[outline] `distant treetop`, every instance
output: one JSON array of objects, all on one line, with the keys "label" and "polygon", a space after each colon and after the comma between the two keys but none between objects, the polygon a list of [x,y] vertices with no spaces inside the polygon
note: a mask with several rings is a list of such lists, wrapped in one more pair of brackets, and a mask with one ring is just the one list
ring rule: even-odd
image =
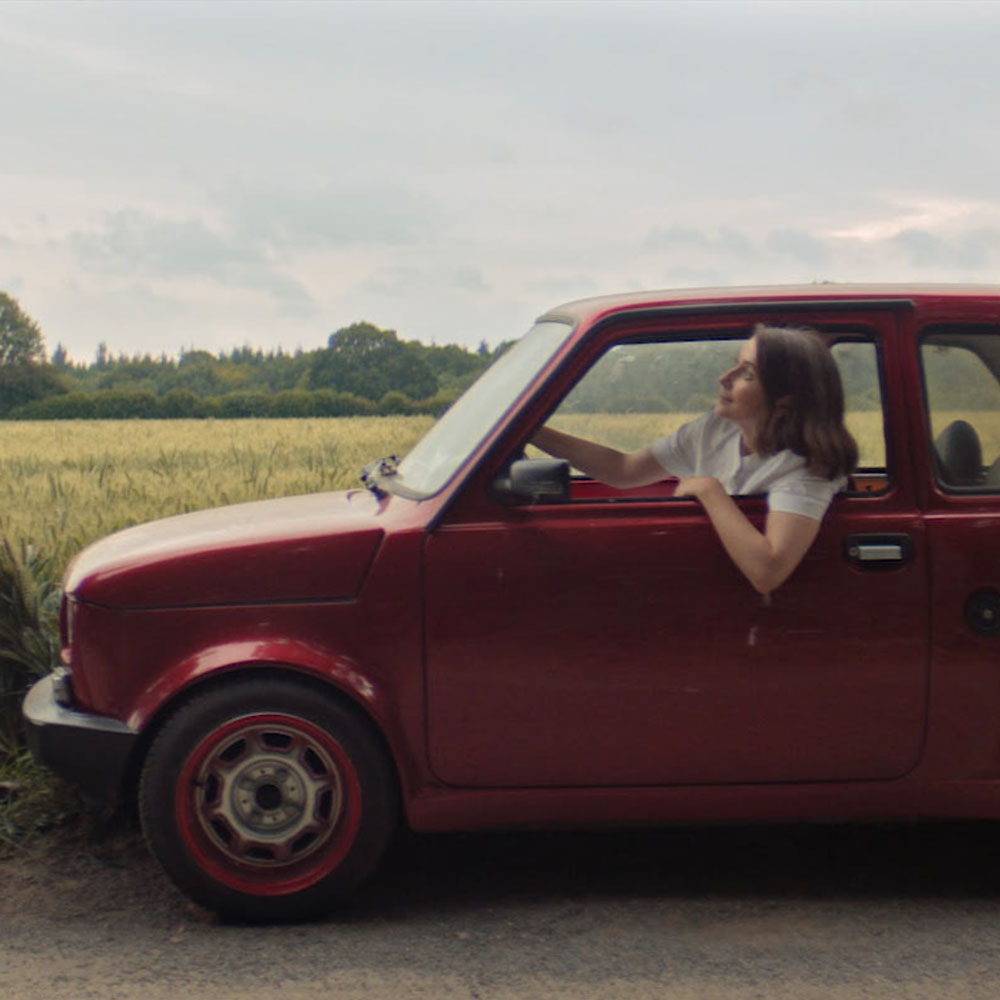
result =
[{"label": "distant treetop", "polygon": [[36,322],[22,310],[17,300],[5,293],[0,291],[0,366],[37,363],[45,360],[45,350],[43,336]]}]

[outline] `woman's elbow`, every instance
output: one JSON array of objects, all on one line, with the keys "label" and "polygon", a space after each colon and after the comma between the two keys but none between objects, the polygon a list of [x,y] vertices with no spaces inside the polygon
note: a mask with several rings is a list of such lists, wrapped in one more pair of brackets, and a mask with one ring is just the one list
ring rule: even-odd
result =
[{"label": "woman's elbow", "polygon": [[626,471],[623,470],[610,473],[602,479],[606,485],[618,490],[624,490],[645,484]]},{"label": "woman's elbow", "polygon": [[797,564],[790,566],[779,561],[769,562],[745,572],[747,579],[758,593],[766,597],[781,586],[793,572]]},{"label": "woman's elbow", "polygon": [[775,581],[768,577],[747,574],[747,577],[750,583],[757,593],[764,597],[768,596],[779,587],[782,580]]}]

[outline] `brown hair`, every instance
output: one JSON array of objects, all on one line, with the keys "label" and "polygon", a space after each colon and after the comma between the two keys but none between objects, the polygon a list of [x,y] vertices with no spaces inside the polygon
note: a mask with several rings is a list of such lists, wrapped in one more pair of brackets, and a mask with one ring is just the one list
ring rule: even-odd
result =
[{"label": "brown hair", "polygon": [[756,348],[756,366],[768,401],[768,412],[758,433],[757,450],[767,455],[787,448],[806,459],[810,470],[828,479],[849,475],[857,462],[858,452],[856,442],[844,425],[844,394],[839,370],[826,344],[815,331],[806,328],[780,327],[758,324],[753,331]]}]

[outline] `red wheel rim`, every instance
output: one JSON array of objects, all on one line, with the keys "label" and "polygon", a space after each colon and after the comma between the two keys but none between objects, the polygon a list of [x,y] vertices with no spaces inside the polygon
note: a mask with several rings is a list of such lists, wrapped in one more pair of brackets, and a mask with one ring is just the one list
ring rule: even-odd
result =
[{"label": "red wheel rim", "polygon": [[176,787],[175,808],[180,833],[199,866],[212,878],[234,890],[256,895],[278,895],[298,892],[322,880],[341,864],[355,840],[361,818],[361,790],[355,768],[339,742],[320,726],[296,716],[268,712],[234,719],[207,735],[188,756]]}]

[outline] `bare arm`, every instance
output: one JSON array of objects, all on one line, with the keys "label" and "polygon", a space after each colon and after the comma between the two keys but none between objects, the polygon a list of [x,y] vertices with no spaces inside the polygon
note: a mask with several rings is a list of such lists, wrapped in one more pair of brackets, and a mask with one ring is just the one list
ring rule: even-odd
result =
[{"label": "bare arm", "polygon": [[716,479],[709,477],[690,477],[679,482],[676,495],[689,495],[699,500],[709,517],[727,553],[759,593],[768,594],[782,584],[799,564],[818,534],[820,521],[800,515],[783,512],[769,512],[763,534],[755,528]]},{"label": "bare arm", "polygon": [[648,448],[627,453],[544,426],[537,431],[531,443],[552,456],[566,459],[574,466],[593,478],[616,488],[626,488],[647,485],[661,480],[668,474]]}]

